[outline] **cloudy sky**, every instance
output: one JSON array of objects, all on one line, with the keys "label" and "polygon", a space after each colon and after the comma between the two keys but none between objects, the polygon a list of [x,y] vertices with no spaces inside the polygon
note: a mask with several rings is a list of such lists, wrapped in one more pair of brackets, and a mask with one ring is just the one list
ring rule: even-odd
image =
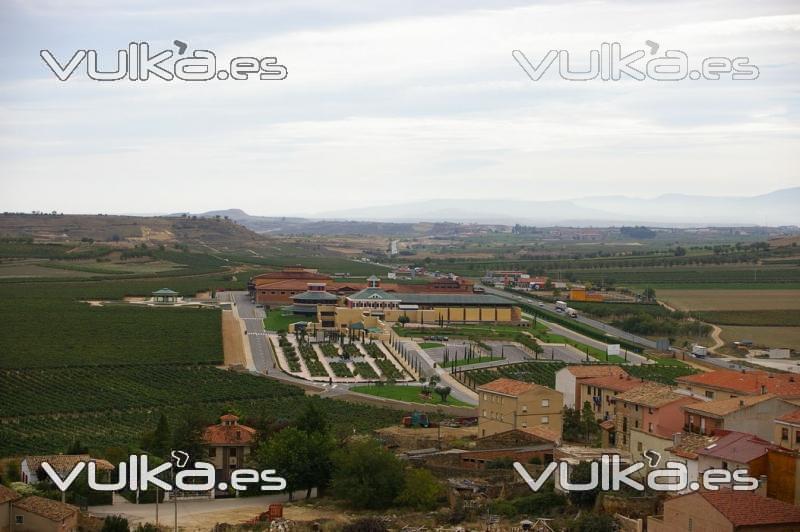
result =
[{"label": "cloudy sky", "polygon": [[[676,192],[722,195],[751,195],[799,185],[800,4],[796,2],[709,1],[671,2],[532,2],[467,0],[383,2],[374,1],[218,1],[0,0],[0,210],[129,213],[191,212],[236,207],[261,215],[307,214],[362,206],[436,198],[558,199],[613,194],[647,197]],[[276,57],[290,72],[284,81],[98,81],[87,79],[85,62],[66,83],[58,80],[38,55],[44,48],[65,64],[76,50],[95,49],[102,67],[116,67],[116,52],[132,41],[148,41],[153,51],[175,50],[174,39],[188,43],[189,50],[212,50],[223,63],[236,56]],[[557,63],[538,82],[531,81],[510,55],[517,48],[536,63],[551,49],[567,50],[578,68],[602,42],[620,42],[625,53],[646,48],[645,40],[686,52],[695,67],[707,56],[746,57],[761,71],[757,80],[611,81],[567,81],[556,75]]]}]

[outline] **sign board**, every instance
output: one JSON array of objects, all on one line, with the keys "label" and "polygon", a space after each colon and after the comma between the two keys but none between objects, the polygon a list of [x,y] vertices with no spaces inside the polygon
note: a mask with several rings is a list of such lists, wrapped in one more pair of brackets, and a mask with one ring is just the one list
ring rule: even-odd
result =
[{"label": "sign board", "polygon": [[607,355],[610,356],[618,356],[620,353],[620,344],[608,344],[607,347]]}]

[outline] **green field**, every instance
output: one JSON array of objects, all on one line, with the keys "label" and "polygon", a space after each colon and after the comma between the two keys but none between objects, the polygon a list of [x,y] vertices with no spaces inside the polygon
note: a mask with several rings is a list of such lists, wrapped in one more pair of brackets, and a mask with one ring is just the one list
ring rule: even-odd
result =
[{"label": "green field", "polygon": [[446,402],[442,402],[440,397],[433,392],[430,399],[426,399],[420,395],[420,386],[386,385],[375,385],[373,386],[355,386],[351,388],[351,391],[379,397],[415,403],[434,404],[456,406],[475,406],[450,397],[448,397]]},{"label": "green field", "polygon": [[424,349],[425,350],[430,349],[434,349],[444,347],[444,344],[435,342],[422,342],[418,344],[420,348]]},{"label": "green field", "polygon": [[291,314],[286,315],[280,310],[270,310],[264,320],[264,326],[267,331],[287,331],[290,324],[302,321],[306,321],[309,319],[297,315]]},{"label": "green field", "polygon": [[44,300],[22,298],[0,305],[0,336],[2,340],[0,367],[13,368],[115,365],[172,364],[188,363],[219,364],[222,360],[220,311],[207,309],[138,307],[127,305],[93,307],[88,304],[60,299]]},{"label": "green field", "polygon": [[491,356],[485,356],[468,359],[451,360],[446,363],[442,363],[441,366],[448,368],[458,367],[477,364],[489,362],[493,362],[503,360],[503,357]]},{"label": "green field", "polygon": [[675,385],[677,377],[699,373],[693,368],[684,364],[671,364],[663,363],[663,364],[635,366],[625,366],[625,370],[632,376],[638,378],[657,382],[670,385]]},{"label": "green field", "polygon": [[780,309],[773,310],[739,310],[699,311],[694,313],[699,319],[719,325],[724,325],[761,327],[800,327],[800,310]]},{"label": "green field", "polygon": [[92,454],[102,456],[109,447],[137,448],[143,433],[154,428],[162,412],[167,415],[171,427],[177,426],[180,421],[191,415],[201,415],[209,425],[218,422],[218,416],[231,409],[243,414],[242,424],[254,424],[247,418],[254,417],[264,419],[292,421],[304,408],[307,402],[315,400],[336,433],[349,436],[355,430],[361,432],[399,423],[399,412],[392,410],[328,399],[317,399],[293,394],[287,397],[241,401],[231,400],[213,403],[204,402],[202,397],[180,406],[167,406],[159,408],[139,408],[86,413],[81,414],[29,416],[6,418],[0,425],[0,456],[13,456],[64,452],[77,439],[88,446]]}]

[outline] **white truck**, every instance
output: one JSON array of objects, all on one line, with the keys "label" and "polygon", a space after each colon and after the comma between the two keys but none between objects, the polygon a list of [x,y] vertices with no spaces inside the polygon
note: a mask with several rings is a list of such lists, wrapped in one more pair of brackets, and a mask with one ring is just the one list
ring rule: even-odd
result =
[{"label": "white truck", "polygon": [[707,347],[695,344],[692,348],[691,352],[694,357],[699,358],[705,358],[707,355]]},{"label": "white truck", "polygon": [[566,311],[568,307],[566,302],[560,300],[555,302],[555,307],[556,311]]},{"label": "white truck", "polygon": [[576,310],[572,308],[568,307],[567,307],[565,311],[565,313],[569,316],[573,318],[577,318],[578,315]]}]

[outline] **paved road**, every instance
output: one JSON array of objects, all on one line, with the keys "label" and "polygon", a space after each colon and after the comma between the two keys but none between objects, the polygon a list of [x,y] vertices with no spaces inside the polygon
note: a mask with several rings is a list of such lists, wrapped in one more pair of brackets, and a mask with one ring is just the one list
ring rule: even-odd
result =
[{"label": "paved road", "polygon": [[[656,349],[656,343],[652,340],[629,333],[600,321],[580,315],[575,319],[577,322],[582,323],[600,330],[611,336],[641,345],[650,349]],[[525,303],[537,308],[542,308],[549,311],[556,312],[556,308],[554,304],[540,301],[531,297],[523,296],[492,288],[486,286],[486,291],[495,295],[511,300]]]}]

